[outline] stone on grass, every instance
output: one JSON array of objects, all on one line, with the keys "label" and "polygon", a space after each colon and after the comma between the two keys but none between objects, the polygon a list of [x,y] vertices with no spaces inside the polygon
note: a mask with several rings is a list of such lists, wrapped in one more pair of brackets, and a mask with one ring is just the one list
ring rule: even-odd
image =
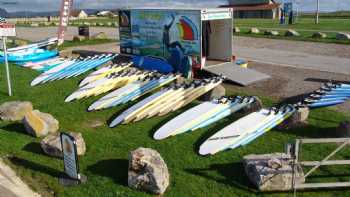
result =
[{"label": "stone on grass", "polygon": [[104,26],[104,23],[100,23],[102,22],[98,23],[97,22],[97,26]]},{"label": "stone on grass", "polygon": [[158,152],[152,149],[146,148],[139,148],[135,150],[130,152],[129,157],[128,183],[129,187],[140,190],[160,195],[164,193],[167,188],[169,184],[169,174],[168,169],[166,164]]},{"label": "stone on grass", "polygon": [[285,130],[297,128],[307,125],[307,120],[309,116],[310,111],[308,107],[301,107],[292,115],[288,119],[284,121],[276,127],[277,129],[281,130]]},{"label": "stone on grass", "polygon": [[263,108],[263,104],[260,98],[259,98],[255,96],[254,99],[255,97],[255,102],[242,109],[242,113],[245,114],[247,114],[258,111]]},{"label": "stone on grass", "polygon": [[59,122],[51,115],[47,113],[40,112],[39,110],[33,110],[35,111],[28,112],[24,117],[22,122],[27,132],[35,137],[42,137],[52,133],[56,133],[58,131],[59,127]]},{"label": "stone on grass", "polygon": [[[290,191],[293,187],[293,161],[292,157],[288,154],[282,153],[273,153],[275,154],[257,155],[248,155],[244,157],[243,162],[244,167],[247,175],[250,181],[261,191]],[[296,167],[295,179],[296,183],[305,183],[304,175],[302,171],[300,166]]]},{"label": "stone on grass", "polygon": [[350,34],[346,33],[340,32],[336,34],[336,39],[339,40],[350,40]]},{"label": "stone on grass", "polygon": [[219,85],[213,89],[202,96],[201,96],[200,100],[205,101],[210,101],[214,99],[218,99],[226,95],[226,90],[223,85]]},{"label": "stone on grass", "polygon": [[107,25],[108,26],[113,26],[113,23],[112,22],[108,22]]},{"label": "stone on grass", "polygon": [[17,101],[14,101],[10,102],[6,102],[1,105],[0,106],[0,119],[6,121],[21,121],[27,113],[33,110],[33,106],[31,102],[25,101],[26,102]]},{"label": "stone on grass", "polygon": [[[42,140],[40,144],[43,151],[48,155],[54,157],[62,158],[63,157],[62,152],[62,148],[60,138],[60,134],[58,133],[54,134],[49,135]],[[81,156],[85,155],[86,149],[86,145],[81,133],[69,132],[70,135],[73,136],[77,143],[77,152],[79,156]]]},{"label": "stone on grass", "polygon": [[250,29],[249,33],[254,34],[259,34],[260,32],[258,28],[254,27]]},{"label": "stone on grass", "polygon": [[290,29],[286,31],[285,36],[296,37],[301,35],[297,32],[297,31]]},{"label": "stone on grass", "polygon": [[90,24],[93,26],[97,26],[97,24],[98,23],[94,22]]},{"label": "stone on grass", "polygon": [[29,26],[34,27],[39,27],[39,23],[33,23]]},{"label": "stone on grass", "polygon": [[349,138],[350,136],[350,122],[348,121],[343,121],[345,122],[341,122],[336,130],[336,137],[345,138]]},{"label": "stone on grass", "polygon": [[276,36],[280,35],[279,34],[279,32],[277,31],[272,30],[268,30],[264,32],[265,35]]},{"label": "stone on grass", "polygon": [[102,32],[100,32],[96,34],[91,36],[91,39],[108,39],[108,35],[107,37],[106,33]]},{"label": "stone on grass", "polygon": [[317,32],[313,34],[312,37],[312,38],[316,38],[320,39],[327,38],[327,34],[322,32]]},{"label": "stone on grass", "polygon": [[84,22],[83,25],[88,26],[90,26],[92,24],[88,22]]},{"label": "stone on grass", "polygon": [[73,37],[73,41],[77,41],[80,42],[86,40],[86,37],[84,36],[76,35]]},{"label": "stone on grass", "polygon": [[118,27],[119,25],[119,23],[117,22],[115,22],[113,23],[115,27]]},{"label": "stone on grass", "polygon": [[241,32],[239,27],[234,27],[233,31],[234,33],[238,33]]}]

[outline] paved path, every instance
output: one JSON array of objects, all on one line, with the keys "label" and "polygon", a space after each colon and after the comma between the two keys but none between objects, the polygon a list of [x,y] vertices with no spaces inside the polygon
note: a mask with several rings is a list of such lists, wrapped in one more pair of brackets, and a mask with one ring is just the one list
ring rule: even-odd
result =
[{"label": "paved path", "polygon": [[[17,27],[16,29],[17,33],[17,37],[28,40],[33,41],[37,41],[45,39],[50,37],[54,37],[57,36],[57,27]],[[118,29],[115,27],[116,28],[104,27],[90,27],[90,35],[92,35],[101,32],[105,32],[109,38],[113,39],[117,39],[119,35]],[[70,40],[72,40],[74,35],[78,35],[78,28],[76,27],[68,27],[68,31],[67,29],[65,36],[65,39]]]},{"label": "paved path", "polygon": [[346,74],[350,75],[350,45],[329,44],[305,42],[266,39],[260,38],[254,38],[236,37],[234,40],[234,53],[237,57],[246,59],[252,61],[290,67],[301,68],[322,71]]},{"label": "paved path", "polygon": [[34,192],[19,178],[18,177],[12,169],[5,164],[4,164],[2,160],[0,158],[0,197],[39,197],[40,195]]}]

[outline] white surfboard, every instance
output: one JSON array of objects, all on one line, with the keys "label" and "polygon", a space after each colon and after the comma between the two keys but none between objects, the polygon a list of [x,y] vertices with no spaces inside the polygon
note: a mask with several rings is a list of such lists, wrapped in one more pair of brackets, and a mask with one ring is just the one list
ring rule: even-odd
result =
[{"label": "white surfboard", "polygon": [[208,155],[208,154],[212,155],[217,153],[217,152],[225,150],[243,138],[250,133],[256,130],[260,127],[266,122],[270,121],[275,117],[275,113],[270,113],[270,109],[263,109],[258,112],[254,112],[236,121],[219,131],[204,142],[200,147],[199,154],[204,155]]}]

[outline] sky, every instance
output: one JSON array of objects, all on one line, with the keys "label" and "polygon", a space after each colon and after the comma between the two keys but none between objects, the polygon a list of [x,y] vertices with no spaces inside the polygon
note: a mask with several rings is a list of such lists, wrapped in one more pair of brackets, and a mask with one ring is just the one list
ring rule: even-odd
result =
[{"label": "sky", "polygon": [[[85,9],[89,8],[96,9],[113,9],[127,6],[131,7],[140,6],[145,6],[154,7],[159,6],[166,7],[170,6],[177,7],[181,7],[185,6],[189,7],[193,6],[198,7],[214,7],[218,5],[222,5],[227,4],[227,0],[74,0],[74,8]],[[60,0],[0,0],[0,7],[5,9],[10,12],[17,11],[57,11],[60,6]],[[350,0],[320,0],[320,7],[321,11],[350,10]],[[280,2],[299,2],[299,10],[306,11],[314,11],[316,8],[316,0],[277,0]],[[17,2],[18,5],[7,4],[8,2]]]}]

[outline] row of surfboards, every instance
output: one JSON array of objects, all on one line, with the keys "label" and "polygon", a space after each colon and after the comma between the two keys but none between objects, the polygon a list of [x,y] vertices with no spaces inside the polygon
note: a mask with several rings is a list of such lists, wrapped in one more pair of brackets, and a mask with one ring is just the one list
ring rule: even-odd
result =
[{"label": "row of surfboards", "polygon": [[[281,107],[267,108],[249,114],[228,125],[207,139],[200,147],[199,154],[204,155],[212,155],[224,150],[237,148],[237,147],[246,145],[270,130],[291,116],[297,109],[292,105],[285,105]],[[211,101],[205,102],[188,110],[169,121],[156,131],[153,137],[157,140],[163,140],[170,137],[188,132],[192,132],[196,130],[210,125],[247,107],[256,101],[256,97],[243,97],[237,96],[235,97],[225,97]]]},{"label": "row of surfboards", "polygon": [[[51,67],[46,71],[40,75],[31,82],[31,86],[35,86],[41,84],[51,81],[65,79],[78,76],[88,71],[96,68],[107,63],[117,56],[116,54],[103,54],[101,55],[89,56],[85,58],[80,57],[75,59],[64,59],[66,60],[57,59],[57,62],[50,64]],[[41,64],[35,64],[35,66],[26,65],[29,67],[40,69]]]},{"label": "row of surfboards", "polygon": [[316,108],[332,106],[344,103],[350,99],[350,86],[349,84],[339,83],[325,83],[321,88],[317,90],[312,93],[299,104],[302,105],[307,106],[310,108]]}]

